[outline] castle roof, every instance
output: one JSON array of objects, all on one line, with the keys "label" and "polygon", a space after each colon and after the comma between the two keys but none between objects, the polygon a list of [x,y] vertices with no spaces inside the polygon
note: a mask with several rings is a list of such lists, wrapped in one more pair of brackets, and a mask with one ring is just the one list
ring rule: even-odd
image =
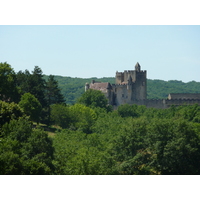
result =
[{"label": "castle roof", "polygon": [[200,99],[200,92],[199,94],[197,93],[171,93],[168,95],[168,99],[170,100],[177,99]]},{"label": "castle roof", "polygon": [[90,89],[99,90],[103,92],[107,92],[107,89],[111,88],[111,86],[109,82],[99,82],[101,83],[96,82],[95,83],[91,83],[90,85]]}]

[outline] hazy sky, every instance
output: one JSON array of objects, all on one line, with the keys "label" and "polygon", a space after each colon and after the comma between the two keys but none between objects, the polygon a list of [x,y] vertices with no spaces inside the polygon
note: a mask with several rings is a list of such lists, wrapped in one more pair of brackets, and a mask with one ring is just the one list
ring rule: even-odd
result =
[{"label": "hazy sky", "polygon": [[65,76],[86,78],[93,77],[114,77],[116,71],[133,70],[136,62],[140,63],[142,70],[147,70],[147,78],[151,79],[172,80],[180,80],[187,82],[194,80],[200,82],[200,26],[146,26],[128,25],[111,26],[91,25],[73,26],[69,25],[61,26],[8,26],[0,25],[0,62],[8,62],[16,72],[27,69],[31,71],[34,69],[34,66],[38,66],[42,69],[44,74],[49,74]]}]

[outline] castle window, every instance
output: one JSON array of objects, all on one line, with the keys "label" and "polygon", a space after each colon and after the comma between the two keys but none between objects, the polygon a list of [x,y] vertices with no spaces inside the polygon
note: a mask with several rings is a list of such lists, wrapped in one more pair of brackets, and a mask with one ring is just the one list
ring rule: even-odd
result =
[{"label": "castle window", "polygon": [[122,97],[124,97],[124,94],[122,94]]},{"label": "castle window", "polygon": [[145,82],[142,82],[142,86],[145,86]]}]

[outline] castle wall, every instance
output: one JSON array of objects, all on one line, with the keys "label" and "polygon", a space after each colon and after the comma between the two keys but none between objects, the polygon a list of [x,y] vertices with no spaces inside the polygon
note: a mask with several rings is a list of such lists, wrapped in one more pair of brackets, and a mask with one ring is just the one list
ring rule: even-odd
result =
[{"label": "castle wall", "polygon": [[164,109],[168,108],[173,105],[176,106],[188,105],[192,105],[196,104],[200,105],[200,99],[176,99],[172,100],[164,99],[147,99],[145,100],[136,100],[132,101],[131,105],[132,104],[140,105],[144,105],[148,108],[151,108]]},{"label": "castle wall", "polygon": [[161,99],[149,99],[151,100],[146,100],[145,103],[146,107],[149,108],[153,108],[162,109],[167,108],[166,103],[165,105],[165,100]]},{"label": "castle wall", "polygon": [[130,70],[126,71],[125,69],[124,74],[124,80],[126,83],[129,77],[129,74],[131,76],[132,80],[132,82],[135,82],[136,80],[136,74],[134,70]]},{"label": "castle wall", "polygon": [[120,85],[115,84],[117,85],[113,85],[113,90],[115,94],[115,103],[113,103],[117,106],[123,104],[130,103],[129,96],[131,95],[130,90],[127,90],[127,85],[118,84]]},{"label": "castle wall", "polygon": [[200,94],[196,93],[171,93],[168,95],[168,99],[187,99],[185,100],[190,99],[200,99]]},{"label": "castle wall", "polygon": [[132,101],[132,104],[140,105],[144,105],[148,108],[152,108],[150,107],[155,108],[162,109],[167,108],[166,103],[165,105],[165,100],[159,99],[149,99],[151,100],[147,99],[142,99],[144,100],[136,100]]},{"label": "castle wall", "polygon": [[196,104],[200,105],[200,99],[176,99],[168,100],[169,99],[165,100],[167,108],[168,107],[170,107],[172,105],[178,106],[183,105],[191,105]]}]

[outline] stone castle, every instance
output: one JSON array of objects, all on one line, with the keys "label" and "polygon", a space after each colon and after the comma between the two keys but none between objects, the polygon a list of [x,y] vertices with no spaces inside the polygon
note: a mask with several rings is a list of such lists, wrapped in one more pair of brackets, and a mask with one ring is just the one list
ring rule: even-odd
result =
[{"label": "stone castle", "polygon": [[167,99],[156,99],[158,100],[151,99],[147,99],[147,74],[146,70],[142,71],[139,63],[136,63],[135,70],[131,70],[122,72],[116,72],[115,80],[116,84],[111,84],[107,82],[101,83],[103,82],[96,82],[93,80],[90,84],[86,83],[85,87],[85,91],[92,89],[99,90],[104,93],[107,98],[110,105],[116,107],[122,104],[131,104],[144,105],[148,107],[161,108],[167,108],[174,104],[175,106],[182,105],[191,105],[196,103],[200,105],[200,94],[188,93],[173,93],[169,94]]}]

